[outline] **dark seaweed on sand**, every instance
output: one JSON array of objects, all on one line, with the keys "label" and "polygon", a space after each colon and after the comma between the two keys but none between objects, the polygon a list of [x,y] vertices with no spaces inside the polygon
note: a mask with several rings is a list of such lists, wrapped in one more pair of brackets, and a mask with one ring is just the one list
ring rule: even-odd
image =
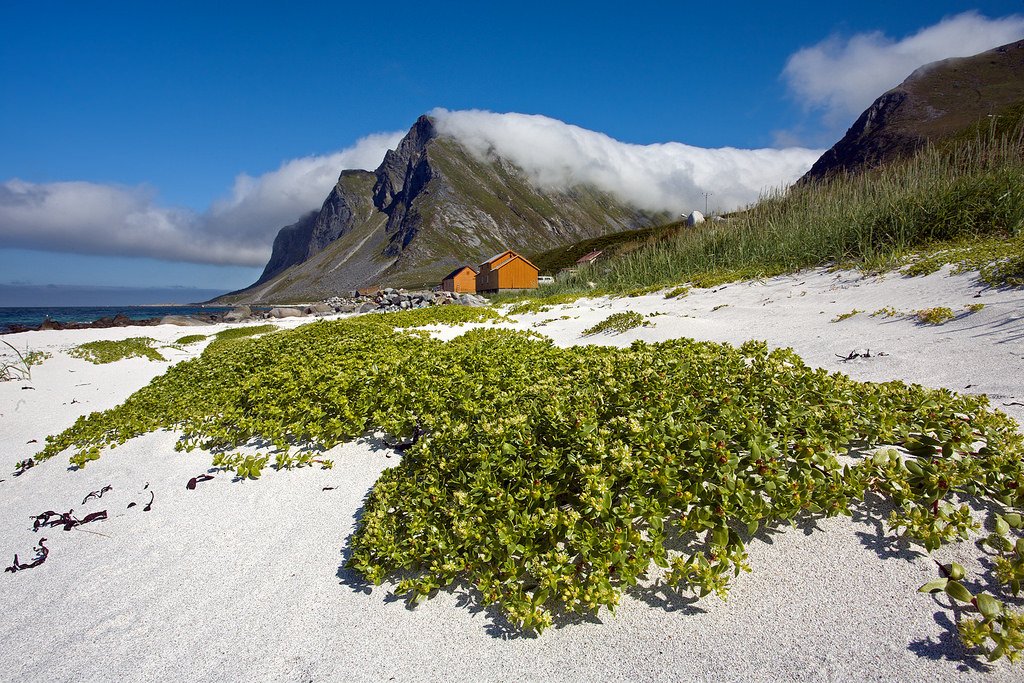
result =
[{"label": "dark seaweed on sand", "polygon": [[14,561],[11,566],[6,567],[4,571],[13,573],[18,571],[37,567],[46,561],[49,551],[45,544],[46,538],[40,538],[36,548],[37,556],[32,562],[26,563],[19,562],[18,554],[15,554]]}]

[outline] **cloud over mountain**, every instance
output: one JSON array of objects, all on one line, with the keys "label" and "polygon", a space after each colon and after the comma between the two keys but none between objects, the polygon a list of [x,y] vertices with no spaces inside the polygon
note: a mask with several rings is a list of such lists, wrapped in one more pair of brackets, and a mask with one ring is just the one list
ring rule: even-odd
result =
[{"label": "cloud over mountain", "polygon": [[[169,261],[257,266],[267,262],[276,230],[321,205],[343,168],[376,168],[387,149],[395,147],[403,134],[383,133],[364,137],[355,146],[332,154],[294,159],[261,176],[238,175],[228,193],[201,212],[158,205],[153,189],[79,181],[34,183],[13,179],[0,184],[0,246],[78,253],[151,257]],[[821,151],[798,148],[749,150],[731,148],[705,149],[674,142],[648,145],[630,144],[544,116],[439,109],[432,112],[441,133],[455,137],[481,158],[495,154],[523,169],[540,189],[566,189],[578,184],[590,184],[642,209],[681,212],[704,207],[703,191],[712,193],[711,206],[729,210],[755,201],[763,190],[790,184],[810,167]]]},{"label": "cloud over mountain", "polygon": [[823,123],[830,129],[844,129],[881,94],[899,84],[919,66],[942,59],[970,56],[1024,38],[1024,16],[1015,15],[994,19],[969,11],[943,20],[897,41],[879,31],[857,34],[847,37],[833,36],[812,46],[800,50],[789,57],[782,76],[791,94],[809,110],[821,114]]},{"label": "cloud over mountain", "polygon": [[436,119],[439,132],[456,138],[481,159],[497,156],[508,160],[526,172],[531,181],[541,189],[564,190],[578,184],[591,184],[639,208],[655,211],[681,212],[704,207],[704,192],[712,193],[710,204],[722,210],[730,210],[756,201],[763,191],[787,185],[803,174],[822,152],[802,148],[753,150],[730,148],[707,149],[674,142],[646,145],[622,143],[604,134],[588,130],[544,116],[512,113],[500,114],[480,110],[454,111],[438,109],[430,113]]},{"label": "cloud over mountain", "polygon": [[341,170],[351,168],[376,168],[387,149],[396,145],[403,133],[383,133],[365,136],[353,146],[331,154],[299,158],[285,162],[277,169],[255,177],[243,173],[237,176],[229,193],[202,212],[182,208],[158,206],[153,189],[78,181],[34,183],[13,179],[0,184],[0,246],[78,253],[151,257],[169,261],[256,266],[265,264],[273,238],[282,225],[319,206],[336,181]]}]

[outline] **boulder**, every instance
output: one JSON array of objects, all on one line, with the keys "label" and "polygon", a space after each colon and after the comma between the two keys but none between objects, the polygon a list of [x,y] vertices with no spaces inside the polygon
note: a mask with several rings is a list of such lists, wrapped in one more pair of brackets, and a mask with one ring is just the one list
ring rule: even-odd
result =
[{"label": "boulder", "polygon": [[290,307],[276,307],[271,309],[269,313],[270,317],[277,318],[296,317],[305,315],[301,309]]},{"label": "boulder", "polygon": [[170,315],[160,318],[160,324],[166,324],[180,326],[200,326],[207,325],[208,323],[189,316],[181,315]]},{"label": "boulder", "polygon": [[315,303],[304,308],[304,313],[308,315],[324,315],[334,313],[334,306],[330,305],[327,303]]},{"label": "boulder", "polygon": [[377,304],[370,302],[366,302],[361,305],[358,309],[358,313],[366,313],[378,310]]},{"label": "boulder", "polygon": [[252,316],[252,311],[250,307],[246,305],[242,306],[236,307],[224,314],[223,320],[226,322],[237,322],[248,319]]},{"label": "boulder", "polygon": [[705,216],[700,212],[695,210],[690,213],[686,218],[686,222],[688,226],[694,226],[702,224],[705,222]]}]

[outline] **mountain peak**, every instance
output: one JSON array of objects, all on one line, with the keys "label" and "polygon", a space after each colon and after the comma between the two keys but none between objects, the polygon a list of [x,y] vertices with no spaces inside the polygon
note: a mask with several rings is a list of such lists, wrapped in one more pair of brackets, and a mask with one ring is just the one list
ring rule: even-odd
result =
[{"label": "mountain peak", "polygon": [[652,225],[668,217],[636,209],[593,187],[582,185],[563,191],[541,191],[518,166],[497,155],[482,160],[455,138],[439,133],[434,117],[420,116],[395,148],[387,152],[376,171],[344,171],[320,210],[281,230],[275,240],[273,253],[260,280],[247,289],[221,297],[224,302],[264,302],[307,301],[374,284],[397,286],[426,286],[439,283],[444,274],[461,265],[478,263],[491,254],[508,248],[530,254],[609,233]]}]

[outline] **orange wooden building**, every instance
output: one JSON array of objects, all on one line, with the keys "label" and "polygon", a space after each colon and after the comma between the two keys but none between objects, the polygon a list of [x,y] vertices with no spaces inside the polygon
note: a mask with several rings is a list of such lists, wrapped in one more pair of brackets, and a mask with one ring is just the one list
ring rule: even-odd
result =
[{"label": "orange wooden building", "polygon": [[458,268],[444,278],[441,287],[443,291],[448,291],[460,293],[475,293],[477,290],[476,284],[477,274],[476,270],[469,266],[463,266]]},{"label": "orange wooden building", "polygon": [[478,292],[494,292],[513,289],[538,289],[538,280],[539,268],[522,256],[511,250],[506,250],[489,259],[481,265],[476,277],[476,288]]}]

